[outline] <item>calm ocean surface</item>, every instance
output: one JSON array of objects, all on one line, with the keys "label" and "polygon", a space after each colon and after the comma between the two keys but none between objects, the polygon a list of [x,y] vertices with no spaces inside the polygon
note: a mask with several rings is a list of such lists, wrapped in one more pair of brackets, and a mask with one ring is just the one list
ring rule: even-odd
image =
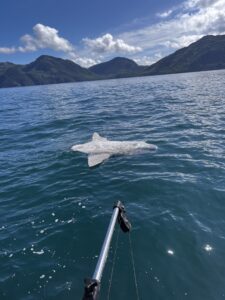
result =
[{"label": "calm ocean surface", "polygon": [[[134,229],[131,234],[140,300],[174,299],[217,300],[225,298],[225,71],[208,72],[78,83],[4,89],[0,91],[0,299],[14,300],[53,299],[81,299],[83,292],[83,278],[92,276],[111,215],[114,200],[122,199]],[[88,169],[86,154],[69,151],[72,145],[89,141],[94,131],[112,140],[143,140],[158,145],[158,152],[114,157],[96,168]],[[110,296],[112,300],[136,300],[128,236],[120,232],[117,255]],[[115,234],[102,281],[101,300],[107,299],[115,239]]]}]

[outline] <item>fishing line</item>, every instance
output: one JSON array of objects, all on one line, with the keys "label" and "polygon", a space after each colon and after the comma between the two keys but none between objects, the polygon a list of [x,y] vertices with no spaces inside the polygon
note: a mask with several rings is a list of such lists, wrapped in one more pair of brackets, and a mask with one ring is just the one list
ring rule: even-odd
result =
[{"label": "fishing line", "polygon": [[116,242],[113,258],[112,267],[109,281],[109,285],[107,299],[108,300],[110,299],[110,295],[112,282],[115,266],[117,252],[118,246],[119,236],[120,232],[120,228],[118,227],[117,231]]},{"label": "fishing line", "polygon": [[135,265],[134,260],[133,249],[132,245],[131,236],[130,232],[128,232],[129,238],[130,252],[131,256],[131,260],[133,271],[134,281],[136,293],[137,299],[140,300],[138,289],[137,279]]},{"label": "fishing line", "polygon": [[[121,230],[117,229],[117,233],[116,240],[115,248],[114,252],[113,257],[112,267],[110,275],[108,291],[107,298],[107,300],[110,300],[110,296],[112,283],[115,267],[117,253],[118,247],[119,237],[120,231]],[[140,300],[139,293],[139,287],[138,287],[136,271],[134,259],[133,249],[131,237],[130,233],[128,233],[129,237],[129,246],[130,250],[131,262],[133,273],[134,282],[136,294],[137,300]]]}]

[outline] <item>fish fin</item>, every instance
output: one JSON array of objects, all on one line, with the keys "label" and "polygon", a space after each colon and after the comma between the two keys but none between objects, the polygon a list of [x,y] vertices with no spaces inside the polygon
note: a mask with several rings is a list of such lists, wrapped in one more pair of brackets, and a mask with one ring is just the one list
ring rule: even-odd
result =
[{"label": "fish fin", "polygon": [[100,154],[90,154],[88,157],[88,165],[89,167],[93,167],[101,163],[105,160],[109,158],[110,156],[110,154],[104,153]]},{"label": "fish fin", "polygon": [[102,137],[97,133],[95,132],[92,137],[92,140],[95,141],[95,140],[102,141],[106,141],[107,139],[103,137]]}]

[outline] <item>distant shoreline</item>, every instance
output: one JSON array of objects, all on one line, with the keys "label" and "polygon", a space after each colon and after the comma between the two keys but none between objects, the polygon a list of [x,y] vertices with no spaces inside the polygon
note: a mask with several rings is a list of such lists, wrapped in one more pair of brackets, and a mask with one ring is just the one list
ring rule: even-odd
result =
[{"label": "distant shoreline", "polygon": [[164,74],[146,75],[141,75],[131,76],[116,78],[108,78],[89,80],[77,81],[67,82],[53,83],[39,84],[19,86],[5,87],[0,87],[0,90],[7,89],[16,88],[33,87],[48,86],[66,84],[82,83],[89,82],[97,82],[102,81],[126,79],[135,78],[154,77],[162,76],[175,75],[189,74],[196,73],[210,72],[221,71],[225,71],[225,67],[224,69],[217,69],[200,71],[184,72],[170,73]]}]

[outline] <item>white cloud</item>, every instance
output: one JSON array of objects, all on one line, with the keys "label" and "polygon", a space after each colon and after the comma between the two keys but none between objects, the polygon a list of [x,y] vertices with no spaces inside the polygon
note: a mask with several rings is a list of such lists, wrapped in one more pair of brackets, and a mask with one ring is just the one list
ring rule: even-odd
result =
[{"label": "white cloud", "polygon": [[58,51],[66,52],[73,51],[74,48],[70,42],[64,38],[60,37],[57,29],[41,24],[36,24],[33,28],[33,35],[31,35],[27,34],[21,37],[21,41],[25,45],[17,49],[22,52],[33,51],[46,48]]},{"label": "white cloud", "polygon": [[184,6],[187,8],[194,8],[198,7],[199,8],[203,8],[208,7],[216,3],[217,2],[219,1],[217,0],[189,0],[184,3]]},{"label": "white cloud", "polygon": [[84,38],[83,40],[84,44],[88,47],[93,51],[99,53],[103,53],[112,52],[110,53],[116,52],[116,53],[120,52],[127,53],[134,53],[142,51],[141,47],[136,47],[125,43],[123,39],[116,39],[110,34],[108,33],[104,35],[95,39]]},{"label": "white cloud", "polygon": [[67,53],[70,52],[74,51],[74,48],[72,44],[67,40],[59,36],[58,31],[58,30],[52,27],[46,26],[42,24],[36,24],[33,28],[33,35],[27,34],[23,35],[20,39],[22,43],[22,46],[16,47],[0,47],[0,53],[7,54],[9,54],[17,52],[27,52],[36,51],[39,49],[43,49],[47,48],[55,51],[59,51]]},{"label": "white cloud", "polygon": [[151,65],[156,62],[162,58],[162,54],[160,53],[156,53],[155,55],[151,56],[145,56],[145,55],[140,57],[136,57],[132,59],[139,65],[149,65],[147,66]]},{"label": "white cloud", "polygon": [[166,55],[172,52],[174,48],[178,48],[186,46],[194,42],[203,36],[210,34],[214,35],[219,34],[224,34],[225,30],[225,0],[188,0],[177,8],[178,9],[173,8],[174,17],[168,20],[164,20],[152,25],[143,27],[137,30],[123,32],[118,37],[125,40],[129,43],[140,46],[143,50],[142,54],[149,57],[154,56],[155,53],[160,52],[164,55]]},{"label": "white cloud", "polygon": [[178,38],[174,38],[173,40],[167,41],[166,41],[164,45],[169,48],[172,48],[177,49],[189,46],[190,44],[203,37],[203,35],[188,35],[186,36],[182,36]]},{"label": "white cloud", "polygon": [[17,52],[21,52],[23,53],[35,51],[42,49],[50,49],[56,51],[63,52],[66,54],[66,58],[70,59],[76,63],[84,67],[88,67],[92,65],[96,64],[101,61],[92,57],[79,56],[75,51],[75,47],[66,39],[60,36],[57,29],[41,24],[36,24],[33,28],[33,35],[27,34],[23,35],[20,39],[22,46],[16,47],[0,47],[0,54],[11,54]]},{"label": "white cloud", "polygon": [[91,58],[82,57],[78,57],[75,59],[73,59],[74,62],[84,67],[88,68],[93,65],[97,64],[101,62],[100,60],[96,60]]},{"label": "white cloud", "polygon": [[27,52],[36,51],[40,49],[50,49],[55,51],[59,51],[67,53],[72,52],[74,51],[74,47],[69,41],[64,38],[60,37],[57,29],[41,24],[36,24],[33,28],[33,35],[26,34],[20,38],[21,42],[22,42],[22,46],[16,47],[15,46],[11,47],[0,47],[0,53],[5,54],[11,54],[17,52]]},{"label": "white cloud", "polygon": [[156,15],[161,18],[166,18],[170,16],[173,12],[173,10],[171,9],[169,10],[161,13],[157,13]]},{"label": "white cloud", "polygon": [[208,1],[208,5],[202,5],[203,1],[198,0],[196,4],[196,9],[198,9],[196,13],[190,14],[187,13],[182,15],[180,19],[183,24],[185,30],[188,32],[192,31],[198,34],[219,34],[225,32],[225,0]]},{"label": "white cloud", "polygon": [[[167,11],[158,14],[159,19],[157,23],[147,26],[143,22],[135,23],[136,30],[128,30],[114,36],[110,33],[100,36],[95,39],[85,38],[81,41],[85,45],[75,49],[72,43],[60,35],[57,29],[41,24],[36,24],[33,28],[33,33],[24,35],[21,39],[21,47],[0,47],[0,53],[5,54],[9,54],[17,52],[22,52],[35,51],[46,48],[51,50],[63,52],[66,57],[83,66],[88,67],[92,65],[111,58],[114,56],[123,54],[134,60],[139,64],[146,65],[152,64],[163,56],[171,53],[176,49],[187,46],[207,34],[225,34],[225,0],[186,0],[176,7],[172,7]],[[161,57],[156,57],[159,52]]]},{"label": "white cloud", "polygon": [[70,52],[68,56],[69,56],[69,59],[83,67],[86,67],[87,68],[91,66],[101,62],[101,60],[92,58],[90,57],[83,57],[79,56],[73,52]]},{"label": "white cloud", "polygon": [[11,54],[16,52],[16,48],[14,47],[0,47],[0,54]]}]

